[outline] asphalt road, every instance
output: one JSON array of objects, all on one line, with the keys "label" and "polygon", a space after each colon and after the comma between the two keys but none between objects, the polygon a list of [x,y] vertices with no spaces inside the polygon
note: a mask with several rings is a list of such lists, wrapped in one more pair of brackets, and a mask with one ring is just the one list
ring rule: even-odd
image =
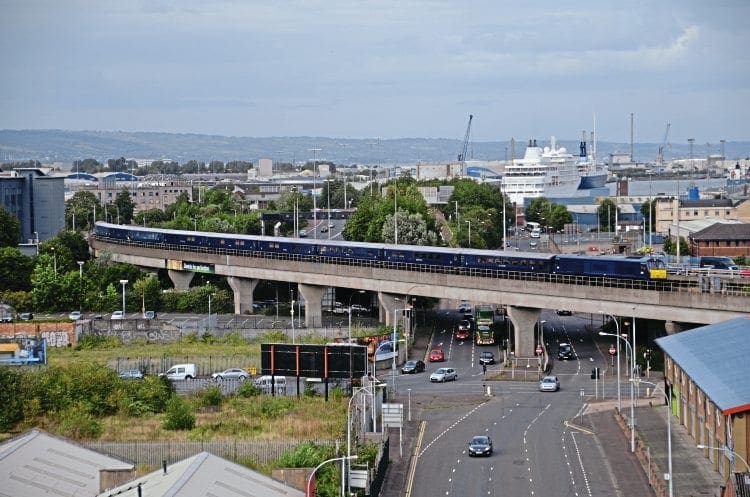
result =
[{"label": "asphalt road", "polygon": [[[528,374],[527,381],[484,381],[481,367],[477,364],[479,351],[490,348],[455,342],[448,333],[436,332],[431,346],[442,346],[446,354],[446,364],[459,371],[459,381],[442,384],[429,384],[429,372],[444,364],[428,362],[427,373],[399,377],[398,389],[409,388],[414,410],[427,424],[418,452],[419,456],[411,493],[415,497],[445,496],[514,495],[577,496],[613,495],[612,489],[616,484],[601,446],[590,432],[575,427],[583,402],[594,396],[595,382],[590,379],[591,367],[605,368],[609,359],[601,354],[584,326],[590,322],[577,316],[562,317],[545,310],[545,340],[551,353],[556,355],[558,342],[573,343],[578,359],[555,363],[553,373],[561,379],[561,391],[539,393],[536,370]],[[495,454],[486,458],[468,458],[468,443],[473,435],[487,434],[494,440]],[[492,396],[486,397],[484,385],[491,387]]]}]

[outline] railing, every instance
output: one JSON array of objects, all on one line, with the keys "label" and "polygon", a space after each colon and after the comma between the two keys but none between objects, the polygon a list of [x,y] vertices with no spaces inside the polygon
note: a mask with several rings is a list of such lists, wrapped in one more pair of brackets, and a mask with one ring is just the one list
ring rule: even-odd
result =
[{"label": "railing", "polygon": [[723,294],[750,297],[750,280],[746,278],[739,278],[737,274],[717,274],[718,270],[714,270],[713,277],[720,278],[720,284],[708,288],[702,280],[706,276],[706,272],[691,272],[684,276],[663,280],[643,280],[608,277],[596,277],[525,272],[497,269],[456,267],[404,262],[363,260],[354,260],[340,257],[239,250],[235,249],[199,247],[173,244],[130,241],[94,235],[96,239],[105,243],[143,248],[179,251],[206,254],[240,256],[250,259],[275,260],[343,266],[352,266],[434,274],[445,274],[478,278],[523,281],[531,281],[586,286],[666,292],[719,292]]}]

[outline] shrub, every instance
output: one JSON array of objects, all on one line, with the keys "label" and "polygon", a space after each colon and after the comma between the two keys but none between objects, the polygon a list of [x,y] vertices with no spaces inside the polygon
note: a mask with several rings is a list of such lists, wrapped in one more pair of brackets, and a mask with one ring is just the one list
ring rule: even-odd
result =
[{"label": "shrub", "polygon": [[6,367],[0,367],[0,431],[6,431],[10,429],[23,419],[23,397],[20,395],[22,382],[22,372],[14,368]]},{"label": "shrub", "polygon": [[163,426],[165,430],[192,430],[195,426],[195,415],[189,403],[177,395],[173,395],[167,403],[166,409],[165,420]]},{"label": "shrub", "polygon": [[202,390],[199,394],[201,401],[201,406],[220,406],[222,402],[223,398],[223,393],[220,387],[216,386],[209,386]]},{"label": "shrub", "polygon": [[101,425],[97,418],[90,412],[89,407],[85,402],[80,402],[63,410],[59,415],[59,433],[66,437],[79,440],[92,439],[98,438],[101,434],[103,430]]},{"label": "shrub", "polygon": [[118,399],[121,382],[115,371],[105,366],[94,363],[78,363],[65,366],[53,366],[39,373],[36,383],[36,393],[39,397],[43,409],[50,412],[61,412],[79,402],[86,402],[92,414],[98,416],[116,413],[118,406]]},{"label": "shrub", "polygon": [[262,389],[250,381],[244,381],[235,391],[238,396],[245,398],[255,397],[262,394]]},{"label": "shrub", "polygon": [[78,350],[109,349],[122,346],[122,341],[119,337],[96,335],[82,335],[79,339],[75,349]]}]

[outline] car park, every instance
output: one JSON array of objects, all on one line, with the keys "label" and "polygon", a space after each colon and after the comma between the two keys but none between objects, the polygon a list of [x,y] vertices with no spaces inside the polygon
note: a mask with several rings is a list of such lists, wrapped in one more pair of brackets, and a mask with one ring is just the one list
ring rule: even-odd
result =
[{"label": "car park", "polygon": [[113,311],[110,317],[111,320],[119,320],[124,319],[124,315],[123,311]]},{"label": "car park", "polygon": [[493,352],[489,351],[482,351],[479,358],[479,364],[482,365],[491,365],[495,363],[495,360]]},{"label": "car park", "polygon": [[126,370],[120,371],[119,376],[122,379],[143,379],[144,377],[143,373],[137,369]]},{"label": "car park", "polygon": [[544,392],[545,391],[555,391],[559,390],[560,386],[559,379],[555,376],[546,376],[539,382],[539,390]]},{"label": "car park", "polygon": [[425,363],[420,360],[409,360],[402,366],[401,370],[402,374],[414,374],[425,371]]},{"label": "car park", "polygon": [[432,349],[429,355],[429,361],[432,362],[443,362],[444,360],[444,354],[442,349]]},{"label": "car park", "polygon": [[451,368],[440,368],[430,375],[430,382],[444,382],[453,380],[453,381],[457,380],[457,373],[455,369]]},{"label": "car park", "polygon": [[69,315],[69,319],[76,321],[82,318],[82,315],[80,311],[72,311]]},{"label": "car park", "polygon": [[233,379],[244,380],[250,377],[249,373],[243,369],[239,368],[230,368],[220,372],[212,373],[211,377],[216,380]]},{"label": "car park", "polygon": [[489,436],[482,435],[478,436],[474,436],[469,443],[468,454],[470,456],[491,456],[493,452],[493,444],[491,439]]}]

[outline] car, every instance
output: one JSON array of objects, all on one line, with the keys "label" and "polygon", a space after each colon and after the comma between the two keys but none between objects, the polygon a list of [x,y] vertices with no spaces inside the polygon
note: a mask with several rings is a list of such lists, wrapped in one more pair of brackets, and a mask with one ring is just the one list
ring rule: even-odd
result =
[{"label": "car", "polygon": [[472,326],[470,321],[466,319],[463,319],[458,323],[457,328],[459,330],[464,330],[468,332],[471,331]]},{"label": "car", "polygon": [[463,341],[468,339],[470,335],[470,333],[467,329],[457,328],[456,332],[455,333],[455,339],[458,341]]},{"label": "car", "polygon": [[740,277],[750,278],[750,267],[746,268],[744,268],[740,269],[739,274]]},{"label": "car", "polygon": [[356,304],[353,304],[351,307],[352,312],[355,313],[369,313],[372,311],[368,307]]},{"label": "car", "polygon": [[143,316],[145,320],[146,319],[154,319],[156,316],[155,312],[148,310],[150,311],[145,311]]},{"label": "car", "polygon": [[558,346],[558,359],[562,360],[575,359],[576,357],[575,353],[571,344],[565,343],[560,343]]},{"label": "car", "polygon": [[335,228],[335,223],[328,223],[327,227],[331,229]]},{"label": "car", "polygon": [[482,365],[490,365],[495,363],[495,360],[493,352],[489,351],[482,351],[479,358],[479,364]]},{"label": "car", "polygon": [[402,374],[413,374],[425,371],[425,363],[420,360],[409,360],[402,366],[401,370]]},{"label": "car", "polygon": [[444,354],[442,349],[432,349],[429,355],[429,361],[432,362],[443,362],[444,360]]},{"label": "car", "polygon": [[124,319],[124,315],[123,311],[113,311],[110,317],[111,320],[119,320]]},{"label": "car", "polygon": [[124,370],[119,372],[119,377],[123,379],[143,379],[144,377],[143,373],[137,369],[131,369],[129,370]]},{"label": "car", "polygon": [[458,311],[462,313],[470,313],[471,311],[471,305],[467,302],[461,302],[458,306]]},{"label": "car", "polygon": [[218,380],[231,379],[244,380],[249,378],[249,373],[243,369],[239,368],[230,368],[223,371],[214,373],[211,374],[212,379]]},{"label": "car", "polygon": [[470,457],[475,456],[491,456],[493,452],[493,445],[492,441],[490,437],[485,435],[481,435],[477,436],[474,436],[469,443],[468,454]]},{"label": "car", "polygon": [[301,238],[306,238],[308,235],[306,230],[302,229],[303,230],[299,230],[298,235]]},{"label": "car", "polygon": [[474,315],[470,313],[464,313],[463,316],[462,320],[468,320],[473,326],[474,322]]},{"label": "car", "polygon": [[572,315],[572,311],[563,309],[558,309],[557,311],[556,309],[556,314],[562,316],[570,316]]},{"label": "car", "polygon": [[19,316],[20,319],[25,321],[32,320],[34,319],[33,314],[29,312],[25,313],[21,313]]},{"label": "car", "polygon": [[332,307],[331,311],[334,315],[335,314],[341,315],[348,314],[348,308],[341,306],[337,306],[333,308]]},{"label": "car", "polygon": [[327,226],[323,226],[320,230],[321,233],[327,233],[329,230]]},{"label": "car", "polygon": [[72,311],[69,315],[69,319],[76,321],[82,318],[82,315],[80,311]]},{"label": "car", "polygon": [[555,376],[546,376],[539,382],[539,390],[544,392],[545,391],[555,391],[559,390],[560,386],[559,379]]},{"label": "car", "polygon": [[438,382],[453,381],[457,380],[457,373],[455,369],[451,368],[440,368],[430,375],[430,382]]},{"label": "car", "polygon": [[529,244],[530,249],[536,249],[538,244],[536,240],[531,240],[530,239]]}]

